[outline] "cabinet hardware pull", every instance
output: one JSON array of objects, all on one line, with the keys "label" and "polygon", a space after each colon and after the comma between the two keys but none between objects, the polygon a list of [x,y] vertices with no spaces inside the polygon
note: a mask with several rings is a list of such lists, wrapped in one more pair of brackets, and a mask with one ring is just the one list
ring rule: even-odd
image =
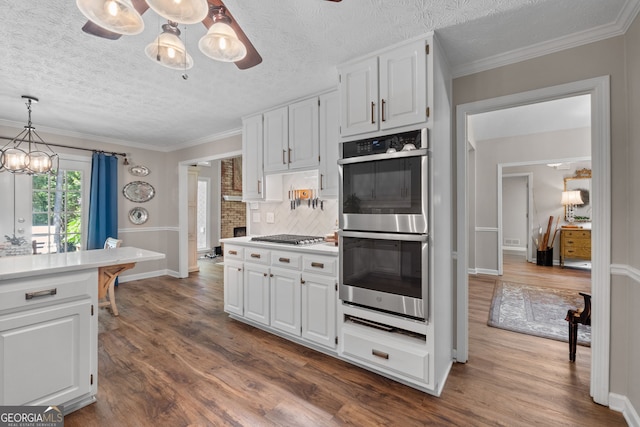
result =
[{"label": "cabinet hardware pull", "polygon": [[305,280],[304,281],[301,277],[300,282],[301,284],[305,284],[306,283]]},{"label": "cabinet hardware pull", "polygon": [[375,104],[372,100],[371,105],[371,124],[375,124],[374,114],[374,110]]},{"label": "cabinet hardware pull", "polygon": [[290,147],[288,150],[288,163],[291,163],[291,153],[292,149]]},{"label": "cabinet hardware pull", "polygon": [[385,116],[385,106],[386,102],[383,98],[381,101],[381,120],[382,122],[386,121]]},{"label": "cabinet hardware pull", "polygon": [[389,360],[389,354],[384,352],[373,349],[372,350],[372,355],[385,359]]},{"label": "cabinet hardware pull", "polygon": [[268,275],[271,277],[274,277],[274,275],[272,274]]},{"label": "cabinet hardware pull", "polygon": [[262,257],[260,256],[262,255],[253,253],[250,256],[253,258],[258,258],[258,259]]},{"label": "cabinet hardware pull", "polygon": [[39,297],[56,295],[57,293],[57,287],[52,289],[40,291],[32,292],[25,293],[25,299],[28,300]]},{"label": "cabinet hardware pull", "polygon": [[285,158],[286,150],[283,149],[282,152],[282,163],[285,164],[286,164]]},{"label": "cabinet hardware pull", "polygon": [[229,250],[228,253],[231,255],[237,255],[237,251],[233,250]]},{"label": "cabinet hardware pull", "polygon": [[241,268],[237,268],[237,271],[242,271],[242,269]]},{"label": "cabinet hardware pull", "polygon": [[261,194],[261,180],[257,180],[257,190],[258,194]]},{"label": "cabinet hardware pull", "polygon": [[320,174],[320,190],[324,190],[323,183],[323,174]]},{"label": "cabinet hardware pull", "polygon": [[321,268],[323,269],[324,268],[324,264],[322,263],[316,262],[312,262],[311,265],[312,267]]},{"label": "cabinet hardware pull", "polygon": [[267,277],[268,276],[267,273],[263,273],[264,277]]},{"label": "cabinet hardware pull", "polygon": [[279,262],[288,263],[290,263],[290,259],[288,258],[281,258],[283,257],[279,258]]}]

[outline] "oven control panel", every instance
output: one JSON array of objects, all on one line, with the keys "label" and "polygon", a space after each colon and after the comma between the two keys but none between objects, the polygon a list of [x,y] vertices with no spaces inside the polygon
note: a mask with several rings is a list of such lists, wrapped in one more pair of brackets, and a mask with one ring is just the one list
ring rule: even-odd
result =
[{"label": "oven control panel", "polygon": [[427,145],[422,143],[421,130],[412,131],[398,134],[348,142],[343,143],[343,158],[357,157],[390,152],[401,151],[407,147],[411,147],[413,149],[417,149]]}]

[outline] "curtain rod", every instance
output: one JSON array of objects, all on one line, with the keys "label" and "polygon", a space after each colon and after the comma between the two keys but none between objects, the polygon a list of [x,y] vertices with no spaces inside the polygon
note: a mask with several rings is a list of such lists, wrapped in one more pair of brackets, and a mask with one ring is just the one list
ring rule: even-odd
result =
[{"label": "curtain rod", "polygon": [[[95,152],[100,152],[113,155],[117,155],[122,156],[127,160],[127,153],[121,153],[109,151],[102,150],[77,147],[67,145],[52,143],[45,142],[46,145],[57,147],[79,150]],[[4,136],[0,136],[0,139],[9,140],[14,140],[15,138],[6,137]]]}]

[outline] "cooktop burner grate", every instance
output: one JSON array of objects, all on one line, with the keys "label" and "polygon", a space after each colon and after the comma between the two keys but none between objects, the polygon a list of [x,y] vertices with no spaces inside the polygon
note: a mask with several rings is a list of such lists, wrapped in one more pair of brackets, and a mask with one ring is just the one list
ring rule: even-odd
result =
[{"label": "cooktop burner grate", "polygon": [[273,243],[277,243],[295,245],[305,245],[319,243],[324,241],[324,238],[320,236],[308,236],[302,235],[282,234],[277,235],[251,237],[251,241],[257,241]]}]

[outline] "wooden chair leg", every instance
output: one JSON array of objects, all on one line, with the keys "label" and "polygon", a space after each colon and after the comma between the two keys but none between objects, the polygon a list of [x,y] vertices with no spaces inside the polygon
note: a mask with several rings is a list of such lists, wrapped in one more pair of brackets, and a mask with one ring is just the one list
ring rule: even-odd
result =
[{"label": "wooden chair leg", "polygon": [[570,320],[569,323],[569,354],[571,362],[575,362],[576,357],[577,339],[577,333],[578,325]]},{"label": "wooden chair leg", "polygon": [[114,316],[118,316],[119,315],[115,299],[115,284],[116,278],[114,277],[110,282],[108,291],[107,296],[108,299],[110,304],[111,310]]}]

